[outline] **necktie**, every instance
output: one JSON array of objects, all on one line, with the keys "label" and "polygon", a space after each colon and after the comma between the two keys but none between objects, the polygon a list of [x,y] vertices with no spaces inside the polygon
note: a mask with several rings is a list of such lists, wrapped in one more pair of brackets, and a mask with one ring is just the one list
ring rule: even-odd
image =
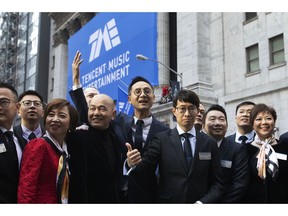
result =
[{"label": "necktie", "polygon": [[138,119],[140,120],[137,120],[136,126],[136,130],[134,135],[135,141],[134,140],[135,147],[140,153],[142,152],[143,138],[143,131],[142,126],[144,122],[145,121]]},{"label": "necktie", "polygon": [[189,139],[192,135],[188,133],[185,133],[180,136],[183,136],[185,138],[184,145],[184,154],[185,156],[188,169],[190,169],[192,163],[193,157],[191,146],[191,144],[189,140]]},{"label": "necktie", "polygon": [[15,164],[17,164],[18,167],[18,160],[16,146],[13,139],[13,132],[11,131],[7,131],[6,130],[5,135],[7,138],[9,147],[13,155],[13,159]]},{"label": "necktie", "polygon": [[31,132],[28,138],[30,140],[37,138],[33,132]]},{"label": "necktie", "polygon": [[241,144],[246,144],[246,141],[249,139],[247,137],[243,135],[244,136],[240,136],[239,139],[240,141],[241,139]]}]

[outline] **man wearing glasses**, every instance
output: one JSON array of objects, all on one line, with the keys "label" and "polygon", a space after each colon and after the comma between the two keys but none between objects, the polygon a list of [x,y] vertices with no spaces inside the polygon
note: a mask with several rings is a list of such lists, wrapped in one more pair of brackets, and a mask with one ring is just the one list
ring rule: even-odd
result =
[{"label": "man wearing glasses", "polygon": [[43,134],[43,129],[41,125],[41,120],[43,116],[44,112],[44,105],[43,98],[37,91],[31,90],[27,90],[20,95],[18,99],[18,102],[17,106],[18,110],[18,114],[21,119],[21,123],[17,125],[14,125],[14,132],[18,139],[23,141],[26,145],[30,140],[41,137]]},{"label": "man wearing glasses", "polygon": [[12,128],[14,119],[17,113],[17,100],[18,96],[17,92],[14,87],[6,83],[0,83],[0,203],[17,203],[17,193],[19,174],[19,170],[22,154],[24,147],[20,141],[16,138]]},{"label": "man wearing glasses", "polygon": [[199,108],[199,98],[195,93],[189,90],[181,89],[174,98],[172,112],[177,121],[177,126],[173,129],[161,132],[156,135],[149,145],[146,153],[142,157],[137,149],[133,149],[129,143],[126,144],[128,149],[127,158],[128,165],[132,168],[129,177],[133,178],[138,185],[149,181],[150,176],[155,172],[159,163],[159,172],[160,178],[156,190],[156,194],[154,202],[159,203],[218,203],[224,191],[224,184],[222,178],[219,154],[216,141],[207,135],[195,129],[194,124]]},{"label": "man wearing glasses", "polygon": [[[149,81],[142,77],[138,76],[131,80],[131,82],[128,88],[128,99],[134,109],[134,114],[132,118],[123,113],[119,112],[114,121],[114,130],[116,135],[120,141],[121,146],[121,157],[123,162],[126,160],[127,150],[125,143],[129,143],[143,155],[147,148],[148,144],[152,139],[156,133],[169,129],[169,127],[157,120],[151,113],[151,108],[154,102],[155,98],[153,87]],[[129,178],[129,184],[126,175],[130,168],[124,162],[123,171],[123,184],[120,194],[123,202],[138,203],[150,203],[154,198],[154,193],[157,182],[156,176],[152,174],[148,181],[136,184],[133,178]]]}]

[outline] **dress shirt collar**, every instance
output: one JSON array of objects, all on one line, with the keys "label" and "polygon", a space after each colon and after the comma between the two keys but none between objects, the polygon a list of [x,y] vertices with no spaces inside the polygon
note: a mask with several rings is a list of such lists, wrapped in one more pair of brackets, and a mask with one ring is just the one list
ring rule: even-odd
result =
[{"label": "dress shirt collar", "polygon": [[176,127],[179,134],[180,135],[182,135],[184,133],[190,133],[190,134],[194,136],[192,137],[196,137],[196,131],[194,125],[192,129],[186,132],[181,128],[180,127],[177,123],[177,126]]},{"label": "dress shirt collar", "polygon": [[28,140],[29,135],[33,132],[37,138],[41,137],[42,136],[42,132],[40,124],[38,126],[34,131],[32,131],[24,126],[22,123],[21,125],[23,133],[23,137]]},{"label": "dress shirt collar", "polygon": [[[143,119],[140,120],[143,120],[144,123],[144,127],[146,127],[152,124],[152,119],[153,121],[152,115]],[[138,120],[138,118],[134,116],[133,117],[133,121],[135,126]]]},{"label": "dress shirt collar", "polygon": [[[248,139],[247,139],[246,143],[250,143],[254,140],[255,134],[254,130],[252,130],[252,131],[246,134],[244,134]],[[239,141],[239,137],[243,135],[243,134],[240,134],[237,130],[235,140],[237,143],[241,143],[241,141]]]}]

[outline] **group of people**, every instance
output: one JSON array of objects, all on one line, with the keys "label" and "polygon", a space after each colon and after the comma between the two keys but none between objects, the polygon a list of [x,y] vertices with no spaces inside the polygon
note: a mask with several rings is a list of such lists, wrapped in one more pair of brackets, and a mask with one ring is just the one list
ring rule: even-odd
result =
[{"label": "group of people", "polygon": [[[38,92],[31,90],[25,91],[18,97],[17,91],[8,83],[0,83],[0,203],[196,203],[288,203],[288,133],[283,134],[279,139],[275,139],[274,132],[277,115],[275,109],[264,104],[255,104],[247,100],[237,106],[235,118],[237,129],[236,133],[230,136],[226,136],[228,124],[226,110],[218,104],[212,105],[206,110],[195,92],[185,89],[179,90],[172,100],[172,112],[178,124],[172,129],[155,118],[151,112],[155,97],[153,87],[149,81],[140,76],[133,78],[128,88],[128,99],[134,109],[133,117],[121,112],[117,113],[115,103],[111,97],[93,88],[83,89],[80,82],[81,53],[77,51],[72,66],[73,89],[69,92],[74,104],[70,104],[66,99],[58,98],[53,99],[46,105]],[[21,118],[19,123],[14,122],[17,114]]]}]

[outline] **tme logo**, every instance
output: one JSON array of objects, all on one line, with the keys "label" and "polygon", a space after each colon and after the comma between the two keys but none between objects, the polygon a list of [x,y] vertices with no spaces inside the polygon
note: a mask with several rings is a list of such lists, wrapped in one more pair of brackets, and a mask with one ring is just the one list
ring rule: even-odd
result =
[{"label": "tme logo", "polygon": [[110,50],[111,48],[116,46],[120,44],[121,43],[120,38],[118,34],[118,31],[115,20],[113,17],[104,27],[103,33],[101,29],[96,30],[91,36],[90,34],[89,43],[90,45],[92,42],[92,46],[90,54],[89,63],[98,57],[99,57],[100,52],[102,44],[103,41],[106,51]]}]

